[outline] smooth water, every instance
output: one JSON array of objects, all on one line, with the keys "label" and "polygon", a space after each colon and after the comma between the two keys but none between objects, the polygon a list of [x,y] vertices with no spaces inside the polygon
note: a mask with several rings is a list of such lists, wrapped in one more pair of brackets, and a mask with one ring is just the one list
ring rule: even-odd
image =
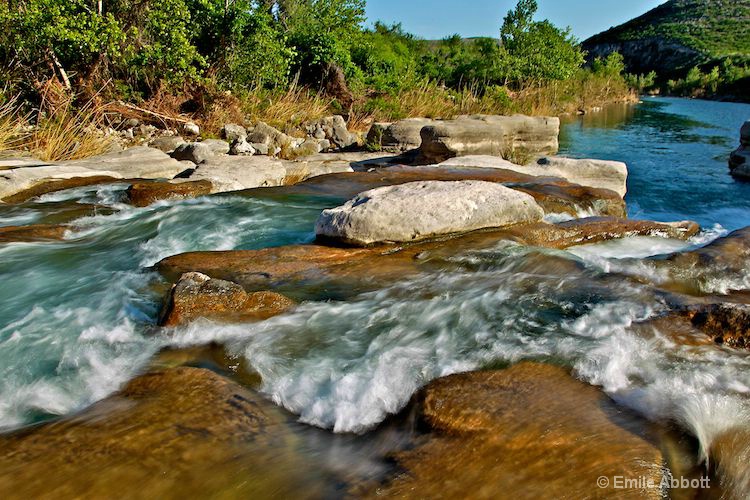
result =
[{"label": "smooth water", "polygon": [[730,152],[739,146],[739,130],[743,123],[750,118],[750,104],[742,104],[672,98],[645,98],[639,106],[623,105],[605,108],[602,112],[563,120],[560,140],[562,154],[574,157],[598,158],[622,161],[629,166],[628,194],[626,198],[630,217],[662,221],[692,219],[707,228],[719,224],[729,231],[750,225],[750,183],[735,181],[728,173],[728,159]]},{"label": "smooth water", "polygon": [[18,206],[0,206],[0,225],[41,223],[76,204],[96,205],[102,213],[76,219],[64,242],[0,244],[0,428],[8,429],[75,411],[111,393],[146,367],[151,357],[163,347],[185,347],[217,339],[263,377],[261,390],[271,399],[299,416],[302,422],[339,431],[365,432],[405,405],[416,389],[434,378],[451,373],[531,359],[570,366],[580,378],[601,387],[617,401],[659,421],[676,421],[708,447],[713,437],[730,428],[747,425],[750,355],[714,345],[684,345],[650,320],[666,309],[663,299],[641,282],[616,273],[618,259],[666,253],[705,243],[727,231],[750,224],[750,185],[736,182],[729,176],[725,159],[738,141],[739,126],[750,114],[750,106],[674,99],[647,99],[643,104],[572,120],[563,127],[562,148],[568,155],[623,160],[631,167],[628,200],[632,217],[662,220],[695,219],[707,229],[690,243],[638,238],[558,252],[500,244],[494,249],[437,259],[433,271],[343,301],[305,302],[292,312],[261,323],[228,326],[202,322],[176,330],[158,331],[154,325],[164,286],[149,267],[168,255],[195,250],[253,249],[312,241],[314,221],[329,201],[318,198],[216,196],[136,208],[121,203],[125,185],[90,187],[51,194]]}]

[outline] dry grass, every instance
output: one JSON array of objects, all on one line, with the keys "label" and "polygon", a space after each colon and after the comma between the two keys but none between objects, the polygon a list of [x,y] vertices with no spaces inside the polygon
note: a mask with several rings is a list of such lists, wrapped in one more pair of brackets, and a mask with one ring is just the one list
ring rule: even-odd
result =
[{"label": "dry grass", "polygon": [[317,120],[331,114],[333,100],[318,93],[314,93],[309,90],[294,84],[284,93],[271,93],[261,90],[251,93],[243,103],[243,108],[248,120],[252,122],[262,121],[285,132],[290,132],[307,122]]},{"label": "dry grass", "polygon": [[24,135],[24,128],[27,122],[27,117],[20,114],[20,110],[15,99],[0,105],[0,152],[5,152],[15,150],[21,148]]},{"label": "dry grass", "polygon": [[306,168],[302,167],[297,167],[287,172],[281,184],[285,186],[290,185],[297,184],[304,181],[309,177],[309,173]]},{"label": "dry grass", "polygon": [[26,152],[32,156],[44,161],[61,161],[85,158],[104,153],[111,149],[112,141],[101,132],[104,127],[103,120],[104,108],[92,100],[76,110],[71,101],[61,104],[57,102],[55,107],[47,106],[45,112],[37,112],[37,122],[32,124],[32,114],[25,114],[14,99],[0,107],[0,151],[19,151]]}]

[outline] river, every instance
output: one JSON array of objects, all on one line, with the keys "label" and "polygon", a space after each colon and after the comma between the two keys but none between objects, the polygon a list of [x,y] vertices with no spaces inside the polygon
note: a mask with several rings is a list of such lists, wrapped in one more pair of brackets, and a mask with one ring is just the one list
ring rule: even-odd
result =
[{"label": "river", "polygon": [[552,361],[572,369],[579,378],[601,388],[617,402],[655,421],[675,421],[705,447],[722,430],[747,425],[750,358],[745,352],[711,346],[676,346],[670,336],[639,331],[637,326],[665,308],[657,296],[635,281],[622,280],[620,275],[644,272],[625,257],[643,257],[703,245],[731,230],[750,225],[750,187],[729,177],[726,159],[738,143],[739,127],[750,115],[750,105],[649,97],[640,105],[608,108],[600,113],[564,120],[561,136],[562,154],[625,161],[630,170],[628,202],[630,217],[663,221],[692,219],[704,226],[701,234],[688,242],[636,238],[556,252],[506,245],[436,261],[435,271],[373,290],[341,295],[301,290],[289,292],[302,304],[292,312],[260,323],[228,326],[203,322],[160,335],[154,327],[165,285],[149,267],[168,255],[195,250],[253,249],[312,241],[315,218],[334,201],[326,198],[218,196],[158,203],[144,209],[122,203],[125,185],[94,186],[49,194],[20,205],[0,207],[0,226],[51,222],[84,204],[97,204],[102,212],[78,218],[63,242],[0,244],[0,429],[9,430],[72,413],[112,393],[148,366],[152,357],[165,347],[186,348],[212,340],[226,345],[230,354],[248,364],[262,378],[258,389],[305,424],[340,432],[365,433],[405,406],[414,392],[432,379],[452,373],[527,360]]}]

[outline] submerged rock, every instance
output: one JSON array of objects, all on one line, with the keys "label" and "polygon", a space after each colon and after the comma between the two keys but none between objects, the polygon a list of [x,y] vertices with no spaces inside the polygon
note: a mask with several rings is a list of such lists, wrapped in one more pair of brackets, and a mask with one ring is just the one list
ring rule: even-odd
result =
[{"label": "submerged rock", "polygon": [[665,258],[654,258],[647,260],[660,275],[659,280],[665,285],[688,294],[726,293],[733,290],[750,290],[750,269],[747,264],[750,260],[750,226],[731,233],[727,236],[718,239],[706,246],[695,250],[675,253]]},{"label": "submerged rock", "polygon": [[136,182],[129,186],[126,192],[127,199],[133,205],[137,207],[143,207],[148,206],[157,201],[163,200],[187,198],[192,198],[209,194],[212,192],[212,184],[207,181],[191,181],[177,182],[155,181],[153,182]]},{"label": "submerged rock", "polygon": [[433,261],[452,258],[463,253],[495,247],[500,241],[511,241],[523,244],[551,248],[566,248],[573,245],[598,242],[620,237],[640,235],[687,238],[697,229],[697,225],[689,224],[668,225],[643,221],[607,218],[573,220],[562,224],[535,223],[509,227],[499,230],[479,231],[451,238],[417,243],[406,246],[391,246],[368,248],[341,248],[318,245],[296,245],[254,250],[185,253],[165,258],[156,265],[157,270],[169,281],[176,282],[182,274],[194,271],[241,284],[247,290],[279,290],[296,298],[305,298],[307,288],[317,293],[320,289],[333,290],[339,284],[348,291],[359,287],[370,289],[378,284],[383,285],[430,268]]},{"label": "submerged rock", "polygon": [[197,272],[191,272],[183,275],[172,288],[165,306],[160,323],[164,326],[175,326],[185,324],[199,318],[205,318],[227,322],[239,322],[266,319],[284,312],[294,306],[294,302],[280,294],[269,292],[248,293],[239,285],[230,281],[215,279]]},{"label": "submerged rock", "polygon": [[64,225],[44,224],[37,224],[26,226],[10,226],[0,227],[0,243],[23,242],[31,242],[57,240],[63,240],[66,231],[70,228]]},{"label": "submerged rock", "polygon": [[273,495],[299,495],[300,484],[290,480],[290,473],[311,466],[295,448],[295,438],[283,413],[257,394],[206,369],[181,367],[147,374],[133,380],[118,393],[63,421],[36,427],[9,435],[0,436],[0,498],[111,498],[113,490],[131,496],[167,497],[176,496],[212,496],[229,491],[244,497],[267,497]]},{"label": "submerged rock", "polygon": [[9,202],[19,202],[46,193],[63,189],[125,179],[146,179],[171,178],[185,170],[185,166],[159,150],[145,146],[128,149],[120,152],[97,156],[83,160],[68,161],[44,166],[22,167],[3,170],[0,176],[0,201]]},{"label": "submerged rock", "polygon": [[[523,491],[528,498],[660,498],[664,461],[657,436],[652,433],[648,423],[616,405],[598,389],[573,379],[563,368],[535,363],[522,363],[506,370],[468,373],[450,376],[430,382],[419,397],[422,418],[432,431],[423,444],[410,451],[395,455],[397,462],[404,472],[378,490],[377,496],[387,497],[458,498],[470,491],[476,498],[496,498],[506,496],[509,491]],[[633,479],[633,483],[627,488],[615,489],[614,477]],[[602,483],[600,477],[608,478],[609,484]],[[653,483],[652,489],[646,485],[649,480]]]},{"label": "submerged rock", "polygon": [[506,116],[474,115],[434,123],[421,128],[421,141],[420,151],[425,163],[438,163],[457,156],[478,155],[506,156],[521,153],[532,156],[556,154],[558,150],[558,139],[560,124],[559,117],[530,117],[522,115]]},{"label": "submerged rock", "polygon": [[342,206],[323,211],[316,224],[316,235],[355,245],[367,245],[386,242],[411,242],[451,234],[539,221],[543,218],[544,212],[531,196],[495,183],[480,181],[424,181],[378,188],[362,193]]}]

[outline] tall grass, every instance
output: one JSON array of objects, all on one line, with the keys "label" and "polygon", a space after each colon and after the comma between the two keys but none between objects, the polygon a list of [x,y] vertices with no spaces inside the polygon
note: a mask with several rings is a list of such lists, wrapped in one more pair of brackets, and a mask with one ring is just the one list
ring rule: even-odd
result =
[{"label": "tall grass", "polygon": [[[92,100],[76,110],[70,101],[55,109],[49,108],[44,112],[25,113],[14,99],[0,106],[0,153],[22,152],[44,161],[62,161],[86,158],[110,151],[112,146],[112,140],[101,131],[105,128],[102,120],[103,108]],[[37,123],[32,123],[35,115]]]}]

